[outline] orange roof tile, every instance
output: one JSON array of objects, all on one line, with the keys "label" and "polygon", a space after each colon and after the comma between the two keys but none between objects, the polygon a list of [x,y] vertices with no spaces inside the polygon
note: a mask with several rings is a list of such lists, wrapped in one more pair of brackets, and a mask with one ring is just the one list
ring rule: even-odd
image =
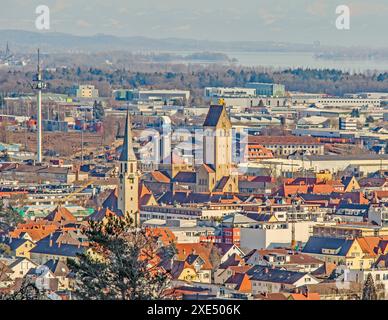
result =
[{"label": "orange roof tile", "polygon": [[[388,236],[384,236],[374,237],[370,236],[372,237],[361,237],[357,238],[357,240],[361,248],[364,253],[365,254],[372,257],[376,257],[379,254],[379,248],[383,250],[384,249],[386,249],[386,245],[384,248],[379,244],[383,241],[388,241]],[[380,252],[381,253],[386,253],[384,252]]]},{"label": "orange roof tile", "polygon": [[170,183],[170,178],[163,174],[162,172],[158,171],[153,171],[152,173],[151,171],[151,175],[157,182],[164,183]]},{"label": "orange roof tile", "polygon": [[50,221],[62,223],[61,222],[71,223],[69,222],[77,222],[77,219],[73,216],[69,210],[64,207],[58,206],[56,209],[43,219]]},{"label": "orange roof tile", "polygon": [[320,300],[320,296],[319,293],[309,293],[305,294],[297,293],[292,293],[291,295],[290,293],[290,298],[294,300]]},{"label": "orange roof tile", "polygon": [[210,260],[211,249],[213,245],[212,244],[192,243],[190,244],[176,244],[176,248],[178,252],[177,259],[181,261],[185,261],[189,255],[193,254],[195,255],[199,255],[204,261],[204,265],[201,267],[204,269],[212,269],[213,265]]}]

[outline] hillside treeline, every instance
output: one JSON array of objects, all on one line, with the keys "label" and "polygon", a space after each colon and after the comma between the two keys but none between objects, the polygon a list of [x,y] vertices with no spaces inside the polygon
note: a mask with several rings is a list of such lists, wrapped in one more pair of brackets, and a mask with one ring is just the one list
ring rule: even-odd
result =
[{"label": "hillside treeline", "polygon": [[[55,93],[68,94],[75,85],[84,83],[93,84],[99,89],[101,95],[107,97],[111,96],[112,89],[123,88],[190,89],[195,97],[202,96],[204,87],[211,86],[243,86],[249,82],[284,83],[288,91],[301,91],[315,93],[324,93],[335,95],[365,91],[388,92],[388,73],[358,73],[352,74],[338,70],[294,69],[289,69],[281,71],[266,70],[258,68],[248,68],[217,65],[200,66],[196,65],[169,65],[163,66],[154,64],[145,66],[136,66],[129,69],[124,68],[116,69],[109,67],[94,68],[86,67],[63,67],[51,68],[43,73],[47,84],[47,90]],[[31,92],[31,81],[34,75],[34,71],[0,69],[0,93],[7,95],[14,95]]]}]

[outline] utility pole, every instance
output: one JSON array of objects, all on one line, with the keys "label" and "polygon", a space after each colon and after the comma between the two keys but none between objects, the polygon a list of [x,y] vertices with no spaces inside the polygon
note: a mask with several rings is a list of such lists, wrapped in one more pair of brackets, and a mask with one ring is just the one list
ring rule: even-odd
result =
[{"label": "utility pole", "polygon": [[81,166],[83,165],[84,159],[84,131],[83,133],[84,129],[84,123],[82,123],[81,130]]},{"label": "utility pole", "polygon": [[37,74],[34,79],[34,81],[37,84],[33,87],[38,91],[37,94],[37,163],[42,163],[42,89],[45,88],[45,84],[42,79],[42,75],[40,65],[40,51],[38,48],[38,57]]}]

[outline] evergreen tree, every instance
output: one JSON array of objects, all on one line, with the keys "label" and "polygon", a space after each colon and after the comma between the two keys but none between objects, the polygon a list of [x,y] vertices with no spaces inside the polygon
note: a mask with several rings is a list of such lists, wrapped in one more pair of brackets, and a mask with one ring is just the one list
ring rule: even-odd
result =
[{"label": "evergreen tree", "polygon": [[0,299],[3,300],[23,300],[27,301],[36,300],[43,300],[47,299],[44,291],[41,290],[37,288],[35,284],[30,281],[24,278],[20,288],[16,291],[10,294],[3,295]]},{"label": "evergreen tree", "polygon": [[10,206],[5,206],[3,202],[0,202],[0,228],[6,231],[11,230],[17,226],[17,225],[25,220],[23,218],[16,209]]},{"label": "evergreen tree", "polygon": [[360,113],[359,109],[352,109],[351,116],[351,117],[355,118],[359,118],[360,117]]},{"label": "evergreen tree", "polygon": [[372,116],[368,116],[366,119],[366,123],[373,123],[374,122],[374,118]]},{"label": "evergreen tree", "polygon": [[91,221],[88,228],[85,232],[90,244],[90,249],[79,256],[77,260],[69,260],[69,266],[75,276],[76,284],[75,298],[86,300],[144,300],[161,299],[169,284],[169,273],[155,263],[161,255],[170,262],[176,251],[172,246],[163,248],[159,246],[158,239],[146,230],[133,228],[131,219],[127,217],[121,218],[109,215],[104,221],[98,222]]},{"label": "evergreen tree", "polygon": [[102,120],[105,115],[104,107],[101,101],[99,102],[95,101],[93,107],[93,115],[94,119],[98,120]]},{"label": "evergreen tree", "polygon": [[[3,300],[42,300],[46,299],[46,294],[45,290],[39,289],[30,279],[23,278],[21,283],[19,287],[14,290],[15,283],[14,283],[8,287],[3,288],[0,292],[0,301]],[[4,264],[0,262],[0,278],[7,277],[7,271],[8,267]]]},{"label": "evergreen tree", "polygon": [[372,275],[369,273],[363,287],[362,298],[362,300],[377,300],[377,295],[376,290],[373,279]]}]

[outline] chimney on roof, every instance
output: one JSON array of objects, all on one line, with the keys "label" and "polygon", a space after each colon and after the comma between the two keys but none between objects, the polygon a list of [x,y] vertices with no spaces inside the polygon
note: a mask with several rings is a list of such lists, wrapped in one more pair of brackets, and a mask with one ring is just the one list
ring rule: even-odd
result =
[{"label": "chimney on roof", "polygon": [[269,271],[269,268],[265,267],[267,268],[264,268],[264,272],[266,275]]},{"label": "chimney on roof", "polygon": [[53,241],[50,236],[49,246],[52,247],[53,245]]}]

